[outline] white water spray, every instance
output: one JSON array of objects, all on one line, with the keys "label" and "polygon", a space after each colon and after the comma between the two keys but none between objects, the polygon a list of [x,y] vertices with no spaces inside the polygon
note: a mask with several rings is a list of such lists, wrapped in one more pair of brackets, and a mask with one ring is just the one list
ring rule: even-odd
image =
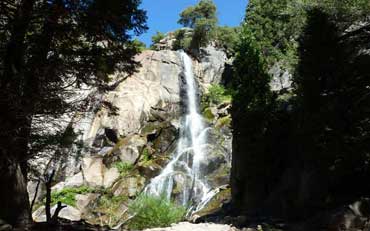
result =
[{"label": "white water spray", "polygon": [[207,138],[207,132],[210,130],[204,126],[203,119],[199,112],[197,94],[197,86],[194,77],[192,67],[192,60],[184,51],[179,52],[184,65],[184,74],[186,82],[186,115],[183,117],[180,129],[180,135],[177,148],[172,159],[157,177],[153,178],[145,190],[146,193],[157,196],[164,196],[170,199],[174,198],[185,206],[190,206],[189,212],[198,210],[212,198],[214,194],[207,183],[203,172],[206,167],[205,162],[206,158]]}]

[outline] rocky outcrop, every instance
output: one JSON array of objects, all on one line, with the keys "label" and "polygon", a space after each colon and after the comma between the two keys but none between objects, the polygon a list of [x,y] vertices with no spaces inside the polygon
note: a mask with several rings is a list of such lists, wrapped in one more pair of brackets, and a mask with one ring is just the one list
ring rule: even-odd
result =
[{"label": "rocky outcrop", "polygon": [[[59,217],[62,218],[73,221],[77,221],[81,220],[81,211],[71,206],[67,206],[67,207],[62,209],[59,214]],[[33,213],[33,219],[37,222],[46,222],[45,207],[43,206],[39,208]],[[51,214],[54,214],[55,210],[56,212],[57,205],[56,205],[51,208]]]},{"label": "rocky outcrop", "polygon": [[[125,219],[128,203],[139,194],[150,179],[158,174],[169,159],[176,146],[180,124],[179,119],[182,113],[183,69],[182,61],[176,51],[166,50],[154,51],[146,50],[135,58],[142,66],[132,76],[125,76],[119,73],[111,77],[116,84],[113,89],[103,94],[91,91],[90,96],[94,103],[89,112],[74,117],[69,125],[78,135],[75,143],[69,147],[64,147],[62,158],[56,158],[52,155],[41,158],[33,164],[52,162],[57,164],[47,164],[44,168],[47,172],[54,168],[57,172],[56,184],[52,187],[52,193],[62,195],[65,190],[84,188],[83,193],[71,194],[74,199],[74,205],[62,210],[61,214],[67,219],[85,219],[90,222],[113,226],[120,220]],[[230,160],[231,134],[229,125],[219,123],[221,117],[226,117],[228,112],[222,107],[215,109],[215,120],[208,123],[212,127],[217,126],[211,134],[210,138],[215,147],[210,147],[212,153],[207,160],[212,166],[209,173],[209,182],[215,187],[228,183],[228,176],[230,165]],[[211,85],[221,81],[227,57],[224,53],[210,46],[202,50],[201,56],[193,60],[194,71],[202,93]],[[34,219],[40,221],[44,219],[44,208],[40,205],[45,195],[43,187],[39,187],[35,206]],[[36,190],[37,180],[29,186],[31,199]]]},{"label": "rocky outcrop", "polygon": [[272,76],[270,83],[270,89],[273,91],[287,90],[291,90],[292,88],[292,75],[288,70],[284,69],[282,64],[276,63],[270,68],[268,73]]},{"label": "rocky outcrop", "polygon": [[215,224],[209,223],[198,224],[194,224],[186,222],[180,222],[182,223],[172,225],[171,227],[163,228],[145,229],[145,231],[190,231],[188,230],[197,231],[237,231],[239,230],[235,228],[228,225]]}]

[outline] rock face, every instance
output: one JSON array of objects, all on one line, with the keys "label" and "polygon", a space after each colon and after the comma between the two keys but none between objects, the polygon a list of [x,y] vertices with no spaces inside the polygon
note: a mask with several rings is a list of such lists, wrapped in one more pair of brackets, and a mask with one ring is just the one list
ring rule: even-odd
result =
[{"label": "rock face", "polygon": [[[67,206],[67,207],[61,210],[59,214],[59,217],[73,221],[77,221],[81,220],[81,211],[71,206]],[[42,206],[33,213],[33,219],[37,222],[44,222],[46,221],[45,208],[46,207]],[[51,208],[51,214],[53,215],[55,211],[57,206],[56,205]]]},{"label": "rock face", "polygon": [[269,73],[272,77],[270,84],[270,87],[272,91],[279,91],[283,89],[287,90],[291,90],[292,86],[292,77],[291,73],[287,70],[282,69],[281,65],[278,63],[277,63],[271,67],[269,71]]},{"label": "rock face", "polygon": [[171,51],[166,50],[157,52],[153,51],[145,51],[136,58],[142,66],[137,73],[129,77],[114,90],[110,92],[105,96],[105,100],[111,103],[113,107],[117,107],[119,112],[118,115],[110,116],[106,110],[100,111],[95,119],[91,130],[89,134],[92,138],[96,135],[96,131],[100,128],[110,128],[115,130],[121,136],[139,132],[143,124],[149,117],[151,108],[156,106],[163,107],[170,104],[175,104],[179,102],[179,93],[180,85],[178,77],[182,70],[182,66],[181,61],[176,53]]},{"label": "rock face", "polygon": [[[138,195],[151,178],[159,174],[164,165],[168,162],[172,153],[176,148],[179,129],[179,119],[183,111],[181,98],[184,90],[183,69],[183,63],[177,51],[165,50],[156,51],[146,50],[135,58],[142,65],[132,76],[125,76],[119,73],[111,77],[116,87],[104,94],[92,91],[88,95],[93,100],[89,112],[76,114],[68,125],[78,136],[74,138],[75,144],[60,150],[61,158],[56,158],[52,155],[41,158],[33,163],[36,167],[40,162],[44,165],[47,172],[54,168],[57,172],[55,182],[51,192],[60,197],[63,203],[64,195],[74,198],[74,206],[69,206],[59,214],[65,218],[74,220],[85,219],[90,222],[113,226],[127,217],[127,204]],[[216,120],[208,122],[211,127],[216,127],[210,138],[216,145],[210,148],[212,153],[207,160],[210,164],[209,173],[211,186],[217,187],[228,183],[229,178],[231,138],[230,126],[217,125],[218,118],[227,116],[228,112],[223,108],[214,110]],[[201,94],[212,84],[220,83],[227,59],[225,53],[210,46],[202,50],[199,57],[193,60],[194,71]],[[34,219],[40,221],[44,219],[44,208],[35,206],[36,210],[33,214]],[[42,182],[36,197],[36,205],[40,205],[45,195]],[[30,199],[34,197],[38,181],[34,181],[29,184]],[[41,170],[39,175],[45,174]]]},{"label": "rock face", "polygon": [[145,231],[190,231],[188,230],[197,231],[235,231],[239,230],[235,228],[228,225],[215,224],[209,223],[198,224],[194,224],[186,222],[180,222],[182,223],[172,225],[171,227],[163,228],[145,229]]},{"label": "rock face", "polygon": [[107,188],[109,187],[118,179],[119,175],[117,168],[109,168],[109,169],[104,165],[103,160],[104,159],[100,158],[87,157],[83,159],[82,168],[82,173],[84,178],[87,185],[94,187],[102,187]]}]

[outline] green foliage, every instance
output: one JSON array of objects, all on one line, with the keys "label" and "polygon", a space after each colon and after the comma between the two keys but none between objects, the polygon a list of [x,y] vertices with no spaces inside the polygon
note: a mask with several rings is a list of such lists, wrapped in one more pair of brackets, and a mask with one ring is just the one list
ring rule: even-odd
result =
[{"label": "green foliage", "polygon": [[[146,22],[146,12],[140,8],[141,0],[119,0],[59,1],[29,0],[1,2],[0,19],[0,99],[0,108],[7,108],[0,115],[0,164],[0,172],[5,173],[1,180],[3,188],[2,195],[10,195],[6,202],[1,204],[0,213],[1,219],[12,225],[21,220],[30,220],[28,197],[22,196],[27,194],[27,180],[16,173],[21,170],[25,177],[29,168],[24,163],[36,155],[59,153],[69,153],[65,147],[55,147],[52,151],[45,150],[43,146],[44,138],[57,133],[62,133],[65,127],[57,120],[66,114],[70,115],[70,119],[80,117],[79,112],[86,112],[89,106],[87,97],[81,97],[77,100],[76,95],[81,88],[92,88],[103,91],[108,89],[111,74],[118,72],[129,75],[135,72],[139,64],[134,58],[139,49],[132,42],[133,36],[139,35],[147,29]],[[63,158],[53,156],[55,163]],[[71,140],[67,139],[62,141],[63,146]],[[46,143],[48,150],[51,143]]]},{"label": "green foliage", "polygon": [[284,64],[285,68],[290,69],[297,63],[296,53],[297,41],[296,41],[305,22],[305,15],[304,6],[300,0],[278,0],[272,2],[268,0],[251,0],[249,3],[246,14],[245,26],[252,34],[256,42],[258,42],[260,47],[260,51],[269,65],[271,65],[278,61]]},{"label": "green foliage", "polygon": [[132,42],[133,46],[139,51],[137,52],[141,52],[145,50],[146,50],[146,44],[141,41],[137,39],[134,39]]},{"label": "green foliage", "polygon": [[209,91],[205,96],[210,103],[217,104],[231,102],[232,98],[233,91],[230,89],[225,89],[225,87],[221,85],[217,84],[213,84],[209,87],[208,91]]},{"label": "green foliage", "polygon": [[193,31],[188,30],[184,29],[180,29],[174,32],[175,36],[175,41],[172,48],[175,50],[181,50],[179,49],[186,50],[190,49],[192,38]]},{"label": "green foliage", "polygon": [[134,165],[130,163],[121,162],[117,162],[116,164],[115,162],[114,168],[115,166],[118,170],[120,174],[120,176],[126,176],[134,169]]},{"label": "green foliage", "polygon": [[107,225],[112,226],[116,225],[122,218],[124,215],[120,209],[122,208],[122,204],[127,204],[128,198],[128,197],[123,195],[115,196],[111,193],[104,193],[104,194],[100,196],[95,211],[109,218],[105,220],[108,221]]},{"label": "green foliage", "polygon": [[142,157],[143,161],[149,161],[151,159],[150,156],[149,150],[148,147],[145,147],[142,152]]},{"label": "green foliage", "polygon": [[150,48],[154,50],[155,48],[155,44],[159,43],[165,36],[165,34],[161,32],[157,31],[155,35],[152,36],[151,41],[152,39],[152,43],[150,47]]},{"label": "green foliage", "polygon": [[223,117],[219,119],[218,120],[216,124],[216,127],[221,128],[226,126],[230,126],[232,121],[231,116],[228,115],[228,116]]},{"label": "green foliage", "polygon": [[206,46],[213,37],[214,39],[214,31],[216,27],[217,22],[216,11],[216,7],[212,0],[200,0],[197,5],[188,8],[181,12],[180,17],[178,23],[186,27],[194,28],[193,36],[190,44],[191,48],[198,49],[203,46]]},{"label": "green foliage", "polygon": [[186,27],[195,28],[197,24],[198,20],[203,19],[211,20],[217,22],[216,14],[217,8],[216,10],[216,6],[212,0],[200,0],[197,4],[197,5],[189,7],[180,13],[180,18],[178,21],[178,23]]},{"label": "green foliage", "polygon": [[209,122],[212,122],[215,117],[215,116],[212,112],[211,108],[208,107],[204,109],[202,115],[203,113],[203,117]]},{"label": "green foliage", "polygon": [[215,34],[216,46],[225,49],[228,54],[230,55],[234,54],[236,45],[237,45],[239,39],[240,27],[238,27],[220,26],[216,28]]},{"label": "green foliage", "polygon": [[136,230],[141,230],[146,228],[161,227],[165,227],[169,226],[173,223],[176,223],[182,220],[185,215],[186,211],[184,207],[177,205],[163,197],[157,197],[141,194],[134,202],[129,205],[129,212],[134,216],[128,223],[128,228]]},{"label": "green foliage", "polygon": [[366,20],[370,12],[370,2],[367,0],[313,0],[315,1],[305,3],[312,8],[320,8],[324,12],[333,17],[336,22],[341,24],[340,26],[346,27],[351,25],[355,21],[361,21]]},{"label": "green foliage", "polygon": [[212,19],[201,18],[196,21],[196,24],[194,28],[193,36],[191,42],[191,48],[198,49],[201,47],[205,47],[215,36],[215,30],[217,21]]},{"label": "green foliage", "polygon": [[64,188],[61,190],[56,192],[52,192],[51,195],[51,204],[53,205],[60,201],[61,202],[68,205],[75,206],[75,202],[76,202],[75,196],[78,194],[85,194],[94,192],[95,190],[86,186],[82,186],[80,187],[72,188],[68,187]]},{"label": "green foliage", "polygon": [[[370,176],[369,157],[370,124],[368,119],[370,100],[366,88],[370,80],[368,66],[370,55],[364,51],[368,46],[368,21],[358,21],[367,9],[368,1],[343,1],[331,0],[323,1],[281,0],[275,1],[251,0],[247,12],[247,16],[236,47],[236,54],[234,62],[233,85],[236,92],[233,98],[233,142],[237,145],[233,148],[234,172],[237,176],[240,192],[234,199],[235,205],[252,209],[261,209],[260,205],[269,200],[288,202],[286,210],[282,208],[276,213],[295,217],[297,211],[307,208],[305,216],[317,213],[316,208],[336,206],[346,200],[363,195],[367,195],[370,187],[361,183]],[[269,85],[271,77],[267,72],[275,62],[282,63],[293,75],[293,91],[271,92]],[[276,192],[281,188],[293,193],[274,195],[268,192]],[[287,173],[291,174],[290,181],[300,183],[283,184]],[[305,182],[300,182],[300,178],[308,173],[313,175]],[[296,188],[307,188],[304,192],[307,199],[302,199],[301,192]],[[357,25],[356,31],[348,31],[350,25]],[[348,188],[356,188],[356,193],[351,192]],[[311,190],[313,184],[318,186]],[[330,198],[330,204],[326,198]]]}]

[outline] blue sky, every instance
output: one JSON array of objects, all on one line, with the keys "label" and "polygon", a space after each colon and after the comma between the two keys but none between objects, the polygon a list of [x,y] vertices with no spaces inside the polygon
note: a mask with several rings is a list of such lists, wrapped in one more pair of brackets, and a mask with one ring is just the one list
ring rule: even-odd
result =
[{"label": "blue sky", "polygon": [[[182,26],[177,24],[179,17],[180,12],[191,5],[195,5],[199,0],[143,0],[141,8],[145,9],[147,11],[148,21],[149,30],[144,34],[137,38],[147,44],[148,47],[151,43],[151,37],[158,31],[165,33],[179,28]],[[219,21],[219,25],[235,26],[239,25],[243,18],[248,0],[214,0],[218,10],[217,14]]]}]

